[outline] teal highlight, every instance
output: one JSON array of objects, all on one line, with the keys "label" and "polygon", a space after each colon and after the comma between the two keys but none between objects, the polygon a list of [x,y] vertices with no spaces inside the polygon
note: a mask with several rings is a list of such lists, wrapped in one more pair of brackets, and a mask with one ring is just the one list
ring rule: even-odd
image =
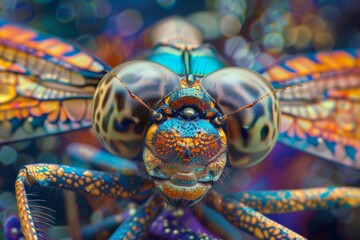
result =
[{"label": "teal highlight", "polygon": [[174,72],[179,75],[187,75],[191,74],[195,76],[205,76],[226,66],[220,61],[214,49],[213,49],[206,45],[196,49],[192,50],[183,50],[176,48],[172,46],[164,45],[159,45],[152,50],[151,54],[146,59],[150,61],[155,62],[168,68]]}]

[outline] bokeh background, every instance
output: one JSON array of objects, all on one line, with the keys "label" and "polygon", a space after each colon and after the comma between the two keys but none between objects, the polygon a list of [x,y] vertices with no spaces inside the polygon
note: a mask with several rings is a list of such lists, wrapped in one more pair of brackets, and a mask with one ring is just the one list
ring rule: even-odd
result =
[{"label": "bokeh background", "polygon": [[[203,31],[205,41],[212,43],[221,55],[231,64],[258,70],[284,57],[295,54],[343,48],[360,48],[360,0],[202,0],[196,1],[174,0],[56,0],[1,0],[0,5],[0,18],[14,21],[73,42],[96,54],[100,58],[111,66],[115,66],[129,59],[140,56],[146,49],[148,40],[144,30],[157,21],[168,16],[177,15],[185,17]],[[345,185],[360,186],[360,172],[312,157],[283,145],[278,144],[267,159],[257,166],[248,169],[228,171],[217,189],[223,192],[251,190],[273,190]],[[0,146],[0,227],[11,214],[16,213],[14,190],[14,183],[17,172],[23,164],[45,162],[56,163],[72,161],[65,153],[68,145],[75,142],[85,143],[101,148],[89,129],[81,131],[4,146]],[[269,216],[273,219],[310,239],[357,239],[360,234],[360,209],[343,209],[339,210],[296,213]],[[63,199],[63,192],[59,190],[45,190],[40,190],[42,198],[47,199],[49,207],[56,210],[56,225],[68,225],[64,209],[69,207]],[[79,216],[82,222],[92,223],[101,221],[104,216],[94,213],[95,206],[107,201],[77,195],[77,201],[81,203]],[[249,238],[244,234],[239,233],[238,239]],[[5,238],[1,227],[0,238]]]}]

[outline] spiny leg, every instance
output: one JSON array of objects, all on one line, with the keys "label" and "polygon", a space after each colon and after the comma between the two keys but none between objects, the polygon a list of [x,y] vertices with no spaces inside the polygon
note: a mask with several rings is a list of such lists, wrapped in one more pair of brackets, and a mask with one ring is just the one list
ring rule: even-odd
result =
[{"label": "spiny leg", "polygon": [[163,201],[157,194],[150,199],[132,216],[123,223],[113,234],[110,238],[110,240],[125,239],[147,239],[149,232],[150,227],[163,208]]},{"label": "spiny leg", "polygon": [[211,190],[208,194],[206,199],[207,205],[217,211],[236,227],[254,236],[259,239],[305,239],[305,238],[281,225],[264,216],[258,212],[243,203],[227,198],[223,197],[215,192]]},{"label": "spiny leg", "polygon": [[114,174],[98,171],[94,171],[62,165],[52,164],[35,164],[33,165],[27,165],[22,168],[19,173],[15,183],[15,188],[18,211],[23,231],[25,235],[26,239],[38,239],[37,231],[38,232],[44,231],[36,226],[33,218],[31,215],[31,211],[25,188],[26,185],[37,185],[47,187],[61,188],[78,192],[87,193],[94,195],[120,198],[124,199],[128,199],[143,191],[147,191],[153,186],[141,178],[136,176],[130,176],[119,174]]},{"label": "spiny leg", "polygon": [[295,190],[269,191],[254,191],[229,194],[226,196],[249,206],[259,212],[267,214],[292,212],[308,210],[330,209],[344,207],[360,207],[360,188],[350,187],[328,187],[326,188],[318,188]]}]

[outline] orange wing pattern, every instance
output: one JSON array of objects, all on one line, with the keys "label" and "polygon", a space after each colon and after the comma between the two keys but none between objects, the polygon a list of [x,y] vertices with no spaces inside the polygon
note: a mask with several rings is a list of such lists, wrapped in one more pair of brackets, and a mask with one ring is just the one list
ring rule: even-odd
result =
[{"label": "orange wing pattern", "polygon": [[263,74],[276,88],[301,83],[303,87],[293,88],[279,94],[281,100],[282,118],[279,141],[315,155],[345,165],[360,169],[360,51],[350,49],[307,55],[296,56],[285,60],[265,70]]},{"label": "orange wing pattern", "polygon": [[91,100],[96,87],[108,67],[93,56],[75,46],[57,38],[40,33],[28,28],[0,20],[0,143],[10,142],[69,131],[91,126],[91,118],[90,114]]}]

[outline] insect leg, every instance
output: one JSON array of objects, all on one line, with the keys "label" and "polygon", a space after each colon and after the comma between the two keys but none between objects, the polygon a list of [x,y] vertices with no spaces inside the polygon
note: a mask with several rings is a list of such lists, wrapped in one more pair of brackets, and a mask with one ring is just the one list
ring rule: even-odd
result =
[{"label": "insect leg", "polygon": [[25,235],[26,239],[38,239],[37,234],[41,229],[37,228],[31,213],[26,191],[25,186],[36,185],[47,187],[61,188],[78,192],[88,193],[93,195],[113,197],[125,199],[131,198],[140,192],[148,190],[152,185],[139,177],[119,174],[88,170],[64,165],[50,164],[34,164],[24,166],[19,173],[15,183],[15,188],[18,211],[23,231]]},{"label": "insect leg", "polygon": [[207,200],[208,207],[211,207],[222,215],[230,222],[236,227],[242,230],[259,239],[305,239],[305,238],[285,227],[275,222],[261,214],[245,204],[229,198],[224,197],[213,191],[208,193]]},{"label": "insect leg", "polygon": [[111,154],[105,151],[96,148],[90,145],[78,143],[72,143],[67,147],[66,151],[73,161],[81,166],[81,165],[88,164],[98,169],[99,168],[106,171],[120,173],[128,175],[141,175],[138,167],[135,163],[130,160],[118,157]]},{"label": "insect leg", "polygon": [[[220,214],[214,210],[204,205],[205,206],[200,206],[195,208],[195,214],[202,224],[204,226],[212,232],[223,239],[231,239],[235,236],[237,236],[241,235],[240,231],[236,228],[230,223],[223,218],[222,219]],[[216,221],[213,220],[216,219]]]},{"label": "insect leg", "polygon": [[251,207],[257,211],[267,214],[274,213],[280,213],[293,212],[307,210],[313,210],[328,209],[344,207],[356,207],[360,206],[360,188],[350,187],[329,187],[325,188],[319,188],[296,190],[268,191],[259,191],[237,193],[225,195]]},{"label": "insect leg", "polygon": [[[96,170],[104,170],[108,172],[114,172],[130,176],[129,175],[141,177],[145,177],[136,164],[130,160],[118,157],[111,154],[105,151],[96,148],[90,145],[78,143],[70,144],[66,150],[67,153],[71,158],[74,165],[79,165],[80,167],[84,167],[92,169],[92,166]],[[137,195],[132,200],[138,203],[144,203],[152,192],[150,191],[143,191]]]},{"label": "insect leg", "polygon": [[132,216],[123,223],[112,235],[109,239],[111,240],[124,239],[147,239],[148,232],[150,227],[158,215],[160,214],[163,207],[163,200],[157,195],[156,195],[150,199]]}]

